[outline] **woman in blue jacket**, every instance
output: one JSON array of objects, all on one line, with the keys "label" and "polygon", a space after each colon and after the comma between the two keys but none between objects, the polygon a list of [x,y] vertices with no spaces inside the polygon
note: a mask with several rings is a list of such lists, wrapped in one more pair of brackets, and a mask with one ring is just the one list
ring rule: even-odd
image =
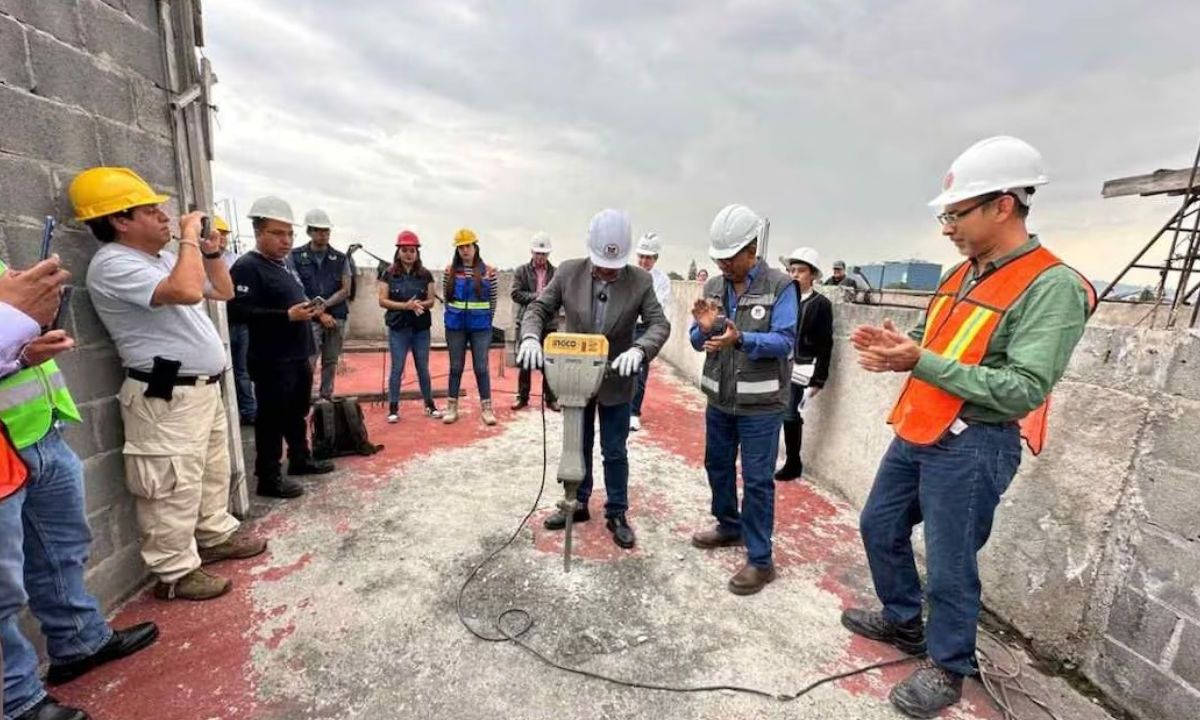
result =
[{"label": "woman in blue jacket", "polygon": [[405,229],[398,235],[393,265],[379,277],[379,304],[386,310],[385,321],[388,328],[391,367],[388,390],[389,409],[387,423],[399,422],[399,396],[408,353],[411,349],[425,408],[425,416],[441,419],[442,415],[434,404],[429,366],[431,319],[430,313],[435,300],[433,275],[422,265],[419,248],[420,244],[418,235]]},{"label": "woman in blue jacket", "polygon": [[454,423],[458,417],[458,398],[468,345],[471,351],[473,369],[481,400],[481,418],[486,425],[496,424],[491,398],[488,354],[492,336],[492,322],[498,299],[495,270],[484,263],[478,249],[478,238],[472,230],[463,227],[454,236],[455,253],[451,265],[447,267],[443,281],[444,294],[446,339],[450,360],[449,397],[443,423]]}]

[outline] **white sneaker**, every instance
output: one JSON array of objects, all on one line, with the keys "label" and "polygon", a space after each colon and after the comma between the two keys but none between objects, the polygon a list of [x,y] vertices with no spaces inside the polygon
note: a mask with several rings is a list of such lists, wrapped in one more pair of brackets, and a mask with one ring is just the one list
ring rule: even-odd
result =
[{"label": "white sneaker", "polygon": [[641,427],[641,422],[639,416],[631,416],[630,425],[630,431],[640,431]]},{"label": "white sneaker", "polygon": [[397,413],[392,413],[387,416],[387,423],[392,424],[398,423],[399,417]]}]

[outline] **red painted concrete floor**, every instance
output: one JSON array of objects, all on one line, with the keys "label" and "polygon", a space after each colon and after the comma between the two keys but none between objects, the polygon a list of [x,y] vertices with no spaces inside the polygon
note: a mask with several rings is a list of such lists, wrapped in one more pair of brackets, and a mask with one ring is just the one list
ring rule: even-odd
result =
[{"label": "red painted concrete floor", "polygon": [[[454,557],[426,561],[436,566],[431,600],[422,605],[420,626],[437,625],[444,636],[428,660],[442,670],[429,680],[408,672],[395,675],[396,693],[372,706],[371,697],[389,693],[388,687],[356,685],[355,657],[367,657],[371,649],[350,639],[321,644],[319,673],[305,639],[365,609],[335,606],[344,584],[379,570],[359,564],[357,539],[385,515],[418,528],[420,517],[406,514],[402,501],[434,508],[440,503],[471,503],[471,493],[489,492],[487,505],[468,505],[482,533],[507,535],[521,515],[494,511],[495,479],[457,495],[454,484],[425,496],[415,483],[433,484],[438,477],[424,474],[441,462],[459,463],[455,454],[478,447],[482,463],[529,465],[539,474],[540,420],[533,409],[514,414],[508,409],[518,376],[510,367],[499,377],[500,349],[491,356],[498,426],[482,426],[470,370],[465,373],[464,419],[452,426],[421,417],[421,401],[404,401],[399,425],[386,425],[381,404],[365,407],[374,441],[386,446],[377,456],[341,459],[334,479],[313,484],[303,500],[271,503],[265,516],[250,523],[255,533],[271,539],[273,551],[252,560],[213,566],[236,584],[228,596],[204,603],[162,602],[142,593],[119,610],[113,621],[118,627],[150,619],[161,625],[161,639],[148,650],[94,672],[56,691],[57,695],[88,710],[98,720],[277,718],[514,717],[893,717],[885,695],[911,668],[898,667],[841,681],[824,693],[829,709],[803,701],[786,705],[741,696],[687,697],[624,690],[547,671],[528,656],[475,642],[456,624],[452,596],[482,541],[471,539]],[[838,627],[835,608],[872,601],[852,509],[804,482],[777,485],[776,557],[781,579],[753,599],[736,598],[724,591],[723,582],[742,563],[738,549],[704,554],[688,548],[689,533],[708,524],[702,470],[704,450],[703,405],[698,393],[658,367],[652,375],[644,412],[645,431],[631,436],[631,521],[639,532],[639,547],[627,554],[614,546],[600,521],[578,526],[574,548],[582,569],[574,583],[604,572],[605,583],[624,583],[632,568],[645,567],[665,587],[672,571],[710,579],[701,593],[690,588],[683,601],[697,604],[682,616],[703,621],[706,612],[728,617],[765,611],[795,613],[794,619],[764,617],[766,643],[756,655],[766,678],[800,654],[789,624],[821,644],[807,678],[899,657],[891,648],[846,633]],[[552,483],[526,534],[510,551],[530,563],[519,573],[556,571],[562,534],[545,532],[540,523],[558,496]],[[337,380],[338,394],[379,392],[384,364],[381,354],[348,354],[346,371]],[[715,647],[693,650],[688,640],[647,660],[645,654],[631,667],[668,673],[676,662],[701,663]],[[998,718],[978,684],[969,683],[965,701],[949,717]],[[652,474],[672,466],[688,469],[690,485],[684,490],[658,483]],[[802,610],[822,598],[830,599],[813,630],[803,630]],[[433,352],[434,387],[444,387],[448,360],[444,352]],[[289,685],[293,673],[328,688],[318,695]],[[396,547],[397,563],[422,555],[420,543]],[[505,512],[528,504],[533,495],[519,487]],[[703,633],[676,621],[669,635]],[[609,702],[592,713],[581,695]],[[500,702],[506,686],[518,698],[508,705]],[[591,507],[596,513],[604,497],[598,486]],[[417,387],[410,364],[404,387]],[[403,704],[405,697],[420,697],[416,710]],[[595,657],[603,663],[633,649]],[[341,628],[336,638],[353,638],[353,628]],[[588,597],[602,608],[606,594]],[[655,592],[642,584],[628,593]],[[481,688],[473,685],[476,674],[487,679]],[[409,637],[414,655],[422,644]],[[787,610],[790,597],[802,604]],[[505,472],[493,466],[477,472]]]}]

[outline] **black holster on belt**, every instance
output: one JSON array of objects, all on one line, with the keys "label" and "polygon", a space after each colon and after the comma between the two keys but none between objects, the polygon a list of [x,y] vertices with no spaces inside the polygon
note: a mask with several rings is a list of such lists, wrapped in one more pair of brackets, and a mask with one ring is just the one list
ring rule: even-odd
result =
[{"label": "black holster on belt", "polygon": [[151,375],[147,388],[144,394],[146,398],[156,398],[168,401],[172,400],[175,383],[182,365],[181,361],[169,360],[157,355],[153,360]]}]

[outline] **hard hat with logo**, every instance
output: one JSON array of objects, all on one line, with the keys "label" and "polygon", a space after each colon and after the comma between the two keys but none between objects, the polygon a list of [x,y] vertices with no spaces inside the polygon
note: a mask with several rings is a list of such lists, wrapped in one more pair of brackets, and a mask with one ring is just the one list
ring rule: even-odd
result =
[{"label": "hard hat with logo", "polygon": [[305,216],[305,226],[318,229],[332,229],[332,224],[327,212],[322,209],[317,208],[307,212]]},{"label": "hard hat with logo", "polygon": [[1029,205],[1032,188],[1048,183],[1041,154],[1025,141],[1009,136],[996,136],[977,142],[955,159],[944,178],[942,193],[928,203],[932,207],[944,207],[961,201],[995,192],[1012,193],[1022,204]]},{"label": "hard hat with logo", "polygon": [[821,267],[818,253],[815,249],[807,247],[801,247],[796,249],[788,255],[780,257],[781,262],[785,268],[789,267],[792,263],[799,262],[804,263],[812,267],[817,274],[821,274]]},{"label": "hard hat with logo", "polygon": [[417,234],[409,230],[403,230],[398,235],[396,241],[396,247],[420,247],[420,242]]},{"label": "hard hat with logo", "polygon": [[532,252],[550,254],[552,246],[551,238],[548,233],[539,231],[532,236],[530,243],[530,248]]},{"label": "hard hat with logo", "polygon": [[255,200],[248,213],[248,217],[252,219],[270,219],[294,225],[294,216],[290,204],[276,196],[265,196]]},{"label": "hard hat with logo", "polygon": [[213,226],[218,232],[225,233],[231,232],[231,229],[227,222],[220,216],[213,215]]},{"label": "hard hat with logo", "polygon": [[475,232],[468,228],[460,228],[455,234],[453,240],[454,247],[479,243],[478,242],[478,238]]},{"label": "hard hat with logo", "polygon": [[765,220],[749,208],[740,204],[733,204],[727,206],[717,213],[710,230],[710,256],[715,260],[723,260],[731,258],[752,242],[757,241],[765,226]]},{"label": "hard hat with logo", "polygon": [[71,181],[68,191],[78,221],[87,221],[137,207],[160,204],[169,200],[168,196],[157,193],[132,169],[121,167],[94,167],[82,172]]},{"label": "hard hat with logo", "polygon": [[587,246],[591,262],[598,267],[610,269],[618,269],[624,267],[631,250],[632,240],[630,219],[623,211],[607,209],[596,214],[589,223],[587,238]]},{"label": "hard hat with logo", "polygon": [[661,241],[656,233],[652,232],[646,232],[639,240],[637,244],[636,253],[641,256],[658,256],[661,252]]}]

